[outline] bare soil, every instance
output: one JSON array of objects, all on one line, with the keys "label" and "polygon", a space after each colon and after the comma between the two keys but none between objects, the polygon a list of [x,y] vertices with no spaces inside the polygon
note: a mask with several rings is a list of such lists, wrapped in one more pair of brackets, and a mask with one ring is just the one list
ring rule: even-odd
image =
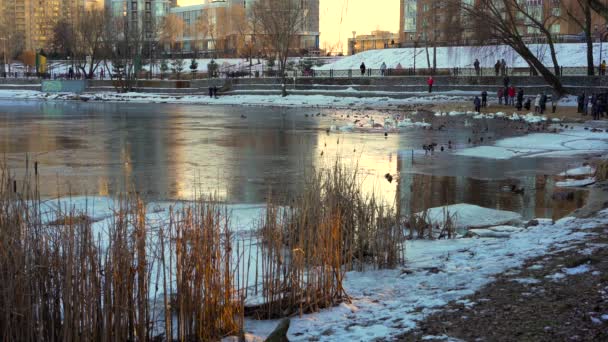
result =
[{"label": "bare soil", "polygon": [[[586,241],[574,244],[572,248],[565,250],[553,250],[551,254],[527,261],[522,268],[511,270],[497,277],[496,281],[488,285],[467,298],[471,304],[465,304],[453,302],[420,323],[416,329],[399,337],[399,341],[418,341],[424,339],[430,341],[445,341],[447,336],[453,340],[476,341],[608,341],[608,315],[608,300],[608,227],[598,227],[588,231],[596,234]],[[556,280],[548,277],[562,271],[565,268],[573,268],[585,264],[591,267],[590,271]],[[519,282],[514,279],[533,279],[530,283]],[[590,253],[583,252],[590,247],[596,248]]]}]

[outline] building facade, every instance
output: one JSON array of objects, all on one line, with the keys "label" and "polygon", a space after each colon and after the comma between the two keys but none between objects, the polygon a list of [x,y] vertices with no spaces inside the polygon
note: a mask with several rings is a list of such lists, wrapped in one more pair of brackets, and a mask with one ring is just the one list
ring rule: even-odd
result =
[{"label": "building facade", "polygon": [[383,49],[390,48],[395,48],[400,46],[399,41],[401,36],[397,33],[392,33],[388,31],[384,31],[376,30],[367,35],[359,35],[354,38],[348,38],[348,54],[350,55],[369,50]]},{"label": "building facade", "polygon": [[130,28],[143,30],[146,39],[156,39],[158,29],[161,24],[164,17],[168,14],[171,7],[175,2],[175,0],[106,0],[105,7],[107,12],[109,10],[113,18],[123,18]]},{"label": "building facade", "polygon": [[[177,17],[183,25],[183,32],[179,35],[176,47],[181,50],[173,53],[194,54],[233,57],[248,55],[248,46],[262,39],[257,39],[257,33],[252,31],[249,21],[252,15],[251,10],[256,0],[216,0],[197,5],[170,8],[169,14]],[[294,49],[300,51],[305,50],[310,52],[319,50],[319,0],[300,0],[301,26],[293,44]]]},{"label": "building facade", "polygon": [[[489,35],[488,28],[484,26],[483,22],[476,22],[467,18],[460,8],[462,3],[472,6],[479,5],[479,0],[400,0],[400,28],[399,33],[402,46],[410,46],[422,43],[432,43],[438,45],[465,45],[482,43]],[[556,41],[581,41],[583,29],[566,13],[573,13],[582,19],[582,12],[578,0],[528,0],[524,2],[518,1],[524,7],[526,12],[536,19],[545,23]],[[517,13],[516,19],[519,25],[518,30],[527,42],[542,42],[545,38],[539,29],[530,24],[531,20],[521,13]],[[599,31],[605,30],[605,20],[595,13],[592,13],[593,27],[600,27]],[[494,3],[498,5],[503,2],[499,0]]]},{"label": "building facade", "polygon": [[56,23],[60,20],[72,21],[77,20],[79,15],[87,8],[87,0],[0,0],[0,38],[5,38],[9,41],[10,50],[35,51],[48,48],[53,38],[53,30]]}]

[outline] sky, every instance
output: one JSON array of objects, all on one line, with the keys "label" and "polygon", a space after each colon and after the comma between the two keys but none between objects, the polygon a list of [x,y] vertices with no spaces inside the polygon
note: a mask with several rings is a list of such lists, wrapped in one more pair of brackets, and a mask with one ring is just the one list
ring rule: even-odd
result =
[{"label": "sky", "polygon": [[[338,42],[342,42],[343,52],[347,53],[347,39],[352,37],[352,31],[356,31],[357,35],[362,34],[368,34],[375,29],[385,30],[397,33],[399,28],[399,0],[320,0],[320,48],[337,46]],[[182,6],[203,3],[203,0],[178,0],[178,4]]]}]

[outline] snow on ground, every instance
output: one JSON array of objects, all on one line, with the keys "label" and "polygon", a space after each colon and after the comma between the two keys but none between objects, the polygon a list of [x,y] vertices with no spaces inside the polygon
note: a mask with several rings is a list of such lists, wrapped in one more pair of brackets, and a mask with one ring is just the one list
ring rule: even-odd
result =
[{"label": "snow on ground", "polygon": [[[511,268],[521,266],[524,260],[547,253],[552,246],[562,249],[577,241],[583,240],[588,234],[574,229],[590,229],[608,223],[608,209],[599,213],[596,217],[583,219],[565,218],[554,223],[550,220],[539,220],[539,225],[525,229],[514,227],[493,227],[487,229],[510,234],[499,238],[462,238],[450,240],[413,240],[406,243],[406,266],[393,270],[376,270],[346,273],[344,288],[353,301],[316,313],[293,318],[288,337],[293,341],[321,340],[365,341],[377,338],[387,339],[414,327],[416,322],[449,302],[471,294],[484,285],[492,281],[494,276]],[[53,211],[60,207],[66,209],[84,209],[95,220],[94,229],[102,229],[103,225],[111,220],[113,209],[118,205],[118,201],[105,197],[76,197],[43,201],[42,210]],[[453,211],[461,214],[460,220],[469,220],[476,225],[493,224],[515,218],[517,214],[490,210],[468,205],[455,205]],[[233,215],[232,222],[238,234],[251,234],[255,220],[260,218],[264,210],[264,205],[236,205],[227,205]],[[259,321],[247,319],[245,330],[250,340],[259,340],[267,336],[276,326],[278,321]],[[166,219],[169,206],[179,207],[188,202],[159,202],[148,204],[148,217],[151,226]],[[575,271],[564,270],[564,276]]]},{"label": "snow on ground", "polygon": [[557,133],[539,133],[516,137],[508,138],[496,141],[493,146],[481,146],[463,149],[455,153],[457,155],[481,158],[498,159],[508,159],[516,157],[564,157],[576,155],[603,152],[608,151],[608,133],[604,132],[595,132],[585,129],[584,126],[577,125],[573,125],[573,129],[567,130]]},{"label": "snow on ground", "polygon": [[[505,58],[508,67],[514,67],[525,68],[530,66],[512,48],[502,45],[497,46],[468,47],[437,47],[436,52],[437,57],[436,62],[438,68],[472,68],[476,57],[480,62],[482,68],[492,68],[497,60]],[[367,68],[378,69],[384,61],[388,68],[396,68],[400,64],[402,68],[413,68],[416,58],[418,68],[426,68],[426,62],[423,48],[412,48],[374,50],[366,51],[317,68],[319,70],[358,70],[361,63],[364,62]],[[566,67],[586,67],[586,44],[555,44],[560,65]],[[529,46],[532,52],[542,61],[550,65],[552,64],[549,50],[546,45],[534,44]],[[603,53],[600,53],[600,44],[596,43],[594,47],[594,60],[598,60],[601,54],[606,55],[608,47],[602,46]]]},{"label": "snow on ground", "polygon": [[559,174],[559,176],[579,176],[590,175],[595,174],[596,170],[592,167],[587,165],[588,166],[584,166],[576,168],[570,169]]},{"label": "snow on ground", "polygon": [[79,96],[67,93],[49,94],[37,91],[21,90],[0,90],[0,99],[26,99],[49,100],[63,100],[84,99],[94,101],[143,103],[167,103],[213,105],[238,105],[261,106],[332,108],[369,107],[378,108],[395,108],[400,105],[417,104],[429,104],[467,101],[466,97],[441,94],[415,96],[403,99],[396,99],[385,97],[340,97],[328,95],[291,95],[284,97],[277,95],[236,95],[224,96],[214,99],[202,94],[194,95],[177,95],[146,93],[87,93]]},{"label": "snow on ground", "polygon": [[[469,228],[497,226],[519,221],[522,215],[514,212],[491,209],[482,207],[475,205],[461,203],[452,205],[432,208],[428,209],[427,214],[427,220],[433,225],[443,226],[448,214],[453,218],[453,222],[458,229]],[[420,216],[422,213],[418,213]]]},{"label": "snow on ground", "polygon": [[[608,220],[608,211],[603,211],[597,217],[588,219],[565,218],[552,225],[550,220],[542,220],[540,225],[519,232],[502,239],[483,238],[430,241],[411,241],[407,243],[408,273],[401,270],[368,271],[359,273],[351,272],[346,275],[345,290],[353,298],[352,303],[293,319],[288,338],[294,341],[316,340],[321,341],[368,341],[377,337],[390,340],[392,336],[409,330],[420,320],[450,301],[472,294],[479,288],[494,280],[493,276],[514,267],[521,266],[524,260],[547,253],[550,246],[565,247],[574,242],[584,239],[587,233],[572,231],[581,227],[585,229],[604,225]],[[278,323],[247,320],[246,331],[256,336],[266,337]]]},{"label": "snow on ground", "polygon": [[582,187],[590,185],[595,183],[596,181],[597,180],[593,177],[589,177],[591,178],[579,179],[580,180],[574,179],[567,179],[563,181],[556,182],[556,186],[559,187]]}]

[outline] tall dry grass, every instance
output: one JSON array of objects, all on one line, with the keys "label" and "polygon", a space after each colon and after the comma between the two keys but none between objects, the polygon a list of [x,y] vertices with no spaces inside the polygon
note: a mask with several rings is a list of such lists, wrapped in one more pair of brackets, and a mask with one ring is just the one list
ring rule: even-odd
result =
[{"label": "tall dry grass", "polygon": [[201,200],[169,214],[169,222],[153,223],[147,219],[146,207],[139,198],[122,197],[108,224],[99,229],[93,219],[72,208],[61,208],[45,213],[37,196],[35,183],[26,179],[17,190],[15,180],[5,169],[0,174],[0,341],[113,341],[188,340],[213,341],[229,335],[241,335],[243,324],[243,300],[233,280],[231,234],[226,213],[220,206]]},{"label": "tall dry grass", "polygon": [[357,173],[336,162],[329,170],[317,170],[308,177],[304,191],[285,206],[280,205],[285,203],[269,197],[266,217],[259,231],[262,244],[262,269],[264,305],[257,308],[256,315],[261,318],[274,318],[311,312],[337,304],[349,299],[343,287],[345,271],[362,270],[367,267],[382,268],[393,268],[404,261],[405,238],[397,216],[392,207],[383,204],[373,195],[363,195]]}]

